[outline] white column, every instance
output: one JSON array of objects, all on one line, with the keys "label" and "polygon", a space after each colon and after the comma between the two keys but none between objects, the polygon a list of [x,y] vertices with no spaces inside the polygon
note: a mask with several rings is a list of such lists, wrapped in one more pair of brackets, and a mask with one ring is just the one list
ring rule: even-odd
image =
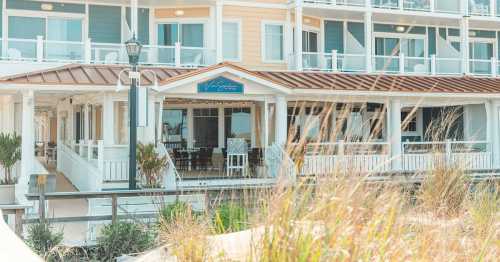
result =
[{"label": "white column", "polygon": [[366,57],[365,60],[366,66],[366,70],[368,73],[372,72],[372,13],[370,12],[366,12],[364,16],[364,22],[365,42],[365,53]]},{"label": "white column", "polygon": [[464,74],[469,74],[469,18],[465,16],[464,16],[462,20],[461,21],[461,41],[462,47],[461,45],[462,55],[462,69]]},{"label": "white column", "polygon": [[490,145],[492,156],[492,162],[493,168],[500,168],[500,142],[499,119],[499,111],[498,113],[500,101],[486,101],[485,104],[486,113],[487,141]]},{"label": "white column", "polygon": [[391,159],[391,166],[393,171],[400,171],[402,168],[402,155],[401,132],[401,101],[398,99],[393,99],[389,101],[388,109],[388,116],[389,136],[388,138],[390,143]]},{"label": "white column", "polygon": [[269,143],[269,117],[268,102],[269,101],[265,100],[261,103],[260,102],[261,110],[261,146],[264,148],[268,147]]},{"label": "white column", "polygon": [[110,95],[106,94],[104,97],[103,104],[103,110],[102,115],[103,121],[102,130],[103,134],[102,138],[103,138],[104,145],[110,145],[114,144],[114,128],[115,130],[114,123],[115,123],[114,118],[114,105]]},{"label": "white column", "polygon": [[30,176],[32,172],[35,159],[34,140],[34,95],[33,91],[26,91],[22,93],[22,128],[21,137],[22,141],[21,148],[21,173],[16,186],[16,198],[21,202],[25,202],[25,195],[28,191],[29,186],[28,184]]},{"label": "white column", "polygon": [[222,50],[223,50],[222,40],[223,36],[222,37],[223,31],[222,32],[223,16],[223,0],[217,0],[216,2],[215,17],[216,23],[215,21],[216,31],[216,62],[220,64],[223,60],[223,54]]},{"label": "white column", "polygon": [[276,104],[275,125],[275,142],[279,145],[285,145],[287,141],[287,102],[284,96],[276,96],[276,101],[275,106]]},{"label": "white column", "polygon": [[133,36],[134,32],[137,38],[138,36],[138,0],[131,0],[131,30]]},{"label": "white column", "polygon": [[154,143],[155,141],[155,122],[156,124],[155,117],[155,98],[151,91],[148,95],[147,107],[147,125],[143,127],[141,127],[142,131],[142,136],[140,140],[143,144]]},{"label": "white column", "polygon": [[303,67],[302,60],[302,39],[303,21],[302,10],[303,12],[302,4],[302,0],[296,0],[295,13],[295,54],[296,70],[301,71]]},{"label": "white column", "polygon": [[159,110],[157,122],[157,136],[158,142],[162,143],[163,142],[162,138],[163,124],[163,113],[164,101],[164,97],[161,97],[159,104]]},{"label": "white column", "polygon": [[83,117],[84,121],[84,139],[86,142],[90,140],[90,127],[89,123],[90,117],[90,109],[89,104],[85,104],[84,107]]}]

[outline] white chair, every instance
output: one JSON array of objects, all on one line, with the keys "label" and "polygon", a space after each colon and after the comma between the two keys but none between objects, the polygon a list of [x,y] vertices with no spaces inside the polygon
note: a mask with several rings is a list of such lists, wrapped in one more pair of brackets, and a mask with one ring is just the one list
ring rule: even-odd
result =
[{"label": "white chair", "polygon": [[18,59],[22,59],[22,55],[20,50],[13,48],[9,48],[7,51],[7,54],[8,58],[17,60]]},{"label": "white chair", "polygon": [[414,72],[417,73],[426,73],[427,69],[426,71],[426,66],[423,64],[418,64],[414,66]]}]

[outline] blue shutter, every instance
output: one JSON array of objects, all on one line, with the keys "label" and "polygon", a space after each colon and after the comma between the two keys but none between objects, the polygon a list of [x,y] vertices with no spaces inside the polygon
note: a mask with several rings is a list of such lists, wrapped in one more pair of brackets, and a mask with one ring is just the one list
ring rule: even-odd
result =
[{"label": "blue shutter", "polygon": [[[138,34],[137,36],[139,41],[143,44],[149,44],[149,9],[145,8],[139,8],[138,13]],[[131,10],[128,6],[126,9],[126,18],[127,24],[130,29],[131,23]]]},{"label": "blue shutter", "polygon": [[325,33],[325,52],[330,52],[333,50],[337,50],[339,54],[344,52],[344,48],[343,43],[344,43],[343,34],[343,22],[335,21],[325,21],[324,27]]},{"label": "blue shutter", "polygon": [[89,5],[89,36],[93,42],[100,43],[121,43],[121,7],[117,6],[111,6]]},{"label": "blue shutter", "polygon": [[364,25],[363,23],[348,22],[347,25],[347,29],[350,34],[360,43],[360,45],[364,47],[365,45]]},{"label": "blue shutter", "polygon": [[52,12],[78,13],[85,14],[85,5],[81,4],[64,3],[48,2],[35,1],[21,0],[7,0],[6,5],[8,10],[9,9],[29,10],[34,11],[42,11],[41,6],[43,4],[52,4]]},{"label": "blue shutter", "polygon": [[428,51],[429,55],[435,55],[436,53],[436,28],[432,27],[429,27],[428,30]]}]

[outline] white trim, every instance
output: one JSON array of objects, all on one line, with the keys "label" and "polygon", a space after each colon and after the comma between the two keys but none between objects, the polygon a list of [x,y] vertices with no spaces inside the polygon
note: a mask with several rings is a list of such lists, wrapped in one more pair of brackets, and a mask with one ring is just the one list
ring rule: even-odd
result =
[{"label": "white trim", "polygon": [[292,90],[286,87],[266,80],[246,73],[229,67],[222,67],[217,69],[212,70],[190,77],[176,81],[172,83],[166,84],[168,85],[159,86],[156,91],[162,92],[167,91],[173,88],[181,86],[187,84],[199,81],[203,79],[212,77],[221,74],[225,73],[229,73],[237,76],[243,78],[256,82],[263,85],[277,90],[282,93],[288,94],[292,92]]},{"label": "white trim", "polygon": [[236,58],[225,58],[224,55],[224,35],[222,35],[221,51],[223,60],[225,61],[238,62],[242,62],[242,53],[243,55],[242,46],[243,48],[242,41],[243,36],[242,31],[242,19],[232,18],[227,18],[229,19],[224,19],[223,18],[221,31],[223,32],[224,23],[230,23],[237,24],[237,28],[238,46],[238,57]]},{"label": "white trim", "polygon": [[[272,20],[262,20],[261,23],[261,58],[263,63],[281,64],[285,64],[286,63],[285,56],[285,30],[286,22],[282,21]],[[281,31],[283,32],[282,37],[282,53],[283,59],[281,60],[270,60],[266,58],[265,50],[266,46],[266,33],[265,29],[266,25],[276,25],[281,26],[283,30]]]}]

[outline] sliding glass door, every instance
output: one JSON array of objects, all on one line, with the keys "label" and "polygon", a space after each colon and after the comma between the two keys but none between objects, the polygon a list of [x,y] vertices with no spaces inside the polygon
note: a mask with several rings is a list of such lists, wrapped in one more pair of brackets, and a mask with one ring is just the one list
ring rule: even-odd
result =
[{"label": "sliding glass door", "polygon": [[204,24],[200,23],[188,23],[184,24],[178,23],[167,23],[163,24],[158,24],[158,45],[160,46],[171,47],[169,48],[159,48],[159,58],[161,63],[168,63],[175,64],[175,52],[174,47],[177,42],[179,42],[181,46],[181,64],[194,63],[202,63],[203,58],[204,36]]},{"label": "sliding glass door", "polygon": [[493,43],[489,42],[470,42],[469,45],[469,58],[471,59],[470,64],[470,72],[476,74],[491,74],[491,59],[493,56],[494,51],[493,50]]},{"label": "sliding glass door", "polygon": [[426,65],[425,52],[425,38],[411,38],[403,37],[399,38],[389,37],[375,37],[375,67],[377,71],[392,72],[400,72],[400,54],[404,54],[405,56],[404,66],[405,72],[414,73],[425,73],[428,69]]}]

